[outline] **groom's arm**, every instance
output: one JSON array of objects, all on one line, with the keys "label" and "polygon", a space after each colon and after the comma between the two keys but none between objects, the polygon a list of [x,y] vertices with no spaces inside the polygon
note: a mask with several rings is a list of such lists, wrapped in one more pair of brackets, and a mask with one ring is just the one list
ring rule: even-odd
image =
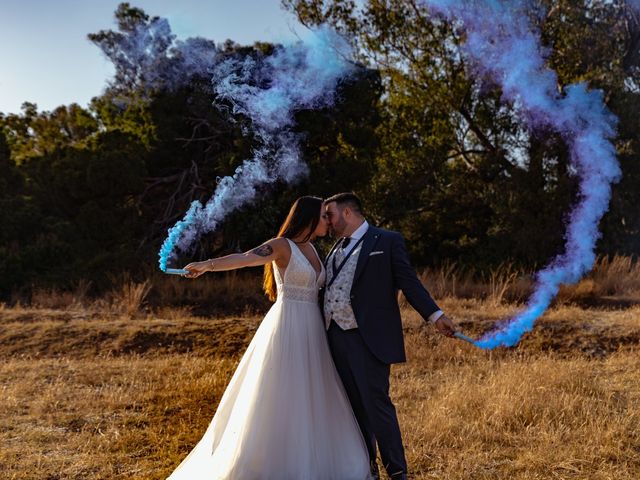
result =
[{"label": "groom's arm", "polygon": [[440,309],[422,283],[418,278],[415,270],[411,265],[405,243],[401,234],[392,231],[393,236],[391,240],[392,269],[395,283],[405,296],[410,304],[425,320],[435,323],[439,331],[444,335],[451,336],[455,330],[451,321]]},{"label": "groom's arm", "polygon": [[405,243],[403,238],[399,233],[391,232],[392,236],[391,243],[392,271],[395,284],[403,293],[412,307],[426,320],[430,320],[435,321],[441,311],[429,293],[418,278],[415,270],[411,265]]}]

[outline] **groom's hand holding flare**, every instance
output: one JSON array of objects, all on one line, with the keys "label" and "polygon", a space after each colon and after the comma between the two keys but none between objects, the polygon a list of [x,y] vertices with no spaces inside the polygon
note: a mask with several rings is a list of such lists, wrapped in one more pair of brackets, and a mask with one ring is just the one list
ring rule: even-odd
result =
[{"label": "groom's hand holding flare", "polygon": [[443,314],[436,320],[435,325],[439,333],[440,333],[448,337],[453,337],[456,331],[454,326],[451,320],[444,314]]}]

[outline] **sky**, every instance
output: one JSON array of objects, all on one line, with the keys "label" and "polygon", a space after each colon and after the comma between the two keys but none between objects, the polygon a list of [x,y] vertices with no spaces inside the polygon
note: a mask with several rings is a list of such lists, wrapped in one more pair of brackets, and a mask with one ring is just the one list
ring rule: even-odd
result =
[{"label": "sky", "polygon": [[[113,14],[121,0],[0,0],[0,113],[19,113],[22,102],[29,101],[37,104],[39,110],[51,110],[60,105],[75,103],[86,106],[92,97],[101,94],[113,72],[111,64],[87,38],[86,34],[116,28]],[[250,44],[256,41],[287,42],[304,33],[305,28],[297,22],[294,16],[280,7],[280,0],[128,0],[131,5],[142,9],[151,16],[160,16],[168,19],[175,34],[180,38],[200,36],[219,42],[230,39],[242,44]]]}]

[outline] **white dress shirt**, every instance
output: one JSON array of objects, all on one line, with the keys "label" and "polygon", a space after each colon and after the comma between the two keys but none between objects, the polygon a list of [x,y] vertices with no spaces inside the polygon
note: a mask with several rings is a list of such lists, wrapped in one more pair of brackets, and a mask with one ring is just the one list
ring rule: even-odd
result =
[{"label": "white dress shirt", "polygon": [[[350,235],[351,240],[348,246],[344,250],[344,257],[345,259],[354,247],[357,242],[364,236],[367,231],[369,227],[368,221],[364,220],[362,224]],[[444,313],[442,310],[438,310],[429,316],[428,321],[432,322],[436,322]]]},{"label": "white dress shirt", "polygon": [[345,259],[353,249],[355,245],[365,234],[369,227],[368,221],[364,220],[362,224],[350,235],[351,240],[348,246],[343,249],[344,253]]}]

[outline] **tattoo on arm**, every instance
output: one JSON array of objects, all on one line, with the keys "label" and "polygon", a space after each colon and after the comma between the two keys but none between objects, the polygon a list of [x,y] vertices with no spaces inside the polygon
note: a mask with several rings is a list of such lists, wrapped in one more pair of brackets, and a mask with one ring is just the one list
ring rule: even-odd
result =
[{"label": "tattoo on arm", "polygon": [[263,245],[254,249],[251,253],[255,254],[262,257],[266,257],[270,256],[273,252],[273,248],[269,245]]}]

